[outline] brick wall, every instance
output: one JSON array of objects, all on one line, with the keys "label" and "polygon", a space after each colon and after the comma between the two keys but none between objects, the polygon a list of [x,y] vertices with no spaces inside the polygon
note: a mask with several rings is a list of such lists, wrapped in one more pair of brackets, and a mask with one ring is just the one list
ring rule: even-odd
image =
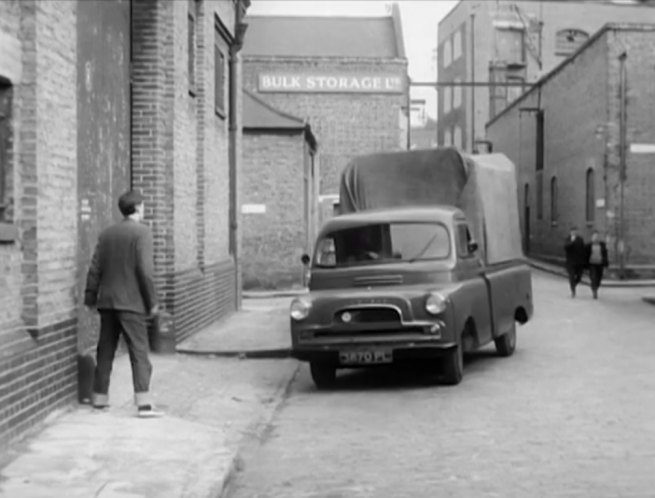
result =
[{"label": "brick wall", "polygon": [[[188,64],[188,2],[150,2],[136,0],[134,10],[137,31],[134,37],[135,69],[134,115],[135,139],[133,167],[135,186],[147,192],[151,209],[146,213],[155,237],[155,260],[159,286],[165,308],[174,315],[176,332],[179,338],[185,337],[234,310],[237,302],[234,259],[228,252],[229,173],[227,115],[219,116],[214,112],[214,65],[215,19],[217,13],[229,31],[233,30],[234,4],[227,0],[206,1],[201,3],[197,23],[197,40],[195,58],[196,83],[190,95]],[[224,50],[225,60],[225,98],[227,111],[228,45],[220,41]]]},{"label": "brick wall", "polygon": [[[543,179],[543,219],[537,219],[535,127],[534,114],[530,112],[518,112],[520,108],[535,108],[539,103],[539,90],[534,90],[487,126],[487,135],[494,145],[494,151],[506,153],[519,167],[519,198],[522,209],[524,204],[523,191],[525,185],[529,184],[531,213],[531,251],[533,255],[558,258],[563,258],[561,243],[571,224],[577,225],[588,239],[593,228],[597,229],[607,238],[611,264],[617,264],[619,195],[619,69],[617,56],[620,50],[628,48],[628,141],[652,142],[655,119],[652,109],[653,90],[648,78],[646,61],[652,52],[655,36],[653,31],[630,31],[607,31],[584,51],[541,85],[541,104],[545,113],[545,153]],[[652,198],[655,181],[652,170],[652,156],[637,156],[628,154],[629,178],[625,186],[626,245],[628,266],[652,265],[655,261],[654,233],[648,217],[653,215]],[[594,209],[594,219],[588,223],[585,216],[586,196],[586,173],[589,168],[594,171],[595,200],[605,201]],[[559,218],[554,224],[550,216],[550,180],[557,177],[558,187],[557,203]]]},{"label": "brick wall", "polygon": [[[319,145],[319,158],[321,171],[320,194],[338,193],[339,176],[343,168],[353,156],[383,150],[397,150],[406,147],[406,143],[399,140],[401,107],[406,106],[406,96],[402,94],[347,94],[283,93],[261,93],[260,97],[278,109],[303,119],[308,119]],[[406,74],[406,63],[402,61],[382,61],[346,60],[328,58],[322,59],[293,59],[246,56],[244,60],[244,87],[256,93],[259,72],[292,72],[349,74],[366,72],[375,73],[390,72],[402,77]]]},{"label": "brick wall", "polygon": [[242,259],[244,288],[287,288],[302,283],[302,267],[299,257],[308,250],[304,200],[305,192],[304,182],[306,153],[303,133],[286,134],[249,131],[244,135],[244,154],[241,189],[241,204],[261,204],[266,206],[266,213],[242,214],[243,246]]},{"label": "brick wall", "polygon": [[[19,228],[21,240],[1,248],[3,265],[3,313],[0,321],[0,447],[9,443],[37,424],[54,409],[70,402],[74,397],[76,368],[75,266],[76,248],[76,111],[75,66],[76,38],[75,34],[76,4],[68,1],[28,2],[2,2],[0,9],[3,35],[12,37],[21,50],[20,80],[11,80],[14,85],[12,168],[11,197],[15,200],[13,221]],[[5,315],[5,304],[11,305],[13,311]]]}]

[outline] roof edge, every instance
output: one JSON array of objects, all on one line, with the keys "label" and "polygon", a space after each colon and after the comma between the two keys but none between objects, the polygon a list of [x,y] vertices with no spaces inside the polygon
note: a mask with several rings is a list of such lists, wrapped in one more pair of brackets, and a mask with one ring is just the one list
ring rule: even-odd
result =
[{"label": "roof edge", "polygon": [[486,129],[535,92],[534,91],[539,90],[547,82],[560,72],[580,55],[609,31],[655,31],[655,23],[623,23],[609,22],[604,25],[597,31],[571,55],[538,80],[522,95],[485,124]]},{"label": "roof edge", "polygon": [[282,117],[298,123],[299,126],[298,129],[303,129],[306,124],[305,120],[287,113],[276,108],[251,91],[243,87],[242,91],[258,103],[272,112]]},{"label": "roof edge", "polygon": [[396,48],[396,53],[399,58],[406,59],[406,55],[404,37],[401,14],[399,6],[397,2],[392,3],[392,11],[391,15],[394,32],[395,36]]}]

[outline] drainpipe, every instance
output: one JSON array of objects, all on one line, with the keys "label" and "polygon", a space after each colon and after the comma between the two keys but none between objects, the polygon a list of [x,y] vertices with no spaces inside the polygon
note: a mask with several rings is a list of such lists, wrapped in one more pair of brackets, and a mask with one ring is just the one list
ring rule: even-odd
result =
[{"label": "drainpipe", "polygon": [[229,176],[229,250],[234,259],[235,269],[235,307],[238,311],[241,307],[241,280],[238,273],[239,263],[238,231],[237,182],[237,146],[238,126],[237,113],[239,82],[237,71],[238,67],[238,53],[242,48],[244,36],[248,25],[242,22],[245,9],[241,1],[237,1],[236,8],[235,25],[234,29],[235,37],[229,49],[229,84],[229,91],[228,130],[229,135],[228,146]]},{"label": "drainpipe", "polygon": [[[475,98],[475,85],[471,85],[471,153],[473,154],[475,151],[476,119]],[[471,81],[475,83],[475,29],[474,25],[475,21],[475,12],[470,14],[471,24],[471,31],[470,35],[471,43]]]},{"label": "drainpipe", "polygon": [[619,179],[620,192],[619,219],[619,236],[618,247],[619,257],[620,279],[625,278],[625,227],[624,204],[624,189],[626,177],[626,150],[627,140],[626,136],[627,120],[627,100],[626,67],[625,62],[627,58],[627,52],[623,52],[618,57],[620,64],[620,119],[619,128],[620,136],[619,140],[620,156]]}]

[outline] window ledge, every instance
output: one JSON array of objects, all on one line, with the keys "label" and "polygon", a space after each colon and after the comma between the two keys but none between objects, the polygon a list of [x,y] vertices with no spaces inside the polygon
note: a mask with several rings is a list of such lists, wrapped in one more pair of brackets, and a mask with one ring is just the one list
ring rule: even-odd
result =
[{"label": "window ledge", "polygon": [[18,227],[10,223],[0,222],[0,244],[10,244],[15,243],[18,239],[19,235],[19,231]]}]

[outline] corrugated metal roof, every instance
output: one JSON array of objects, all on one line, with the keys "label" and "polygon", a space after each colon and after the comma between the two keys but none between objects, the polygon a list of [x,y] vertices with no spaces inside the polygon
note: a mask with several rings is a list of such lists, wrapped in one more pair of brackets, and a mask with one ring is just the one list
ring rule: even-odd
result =
[{"label": "corrugated metal roof", "polygon": [[301,131],[305,129],[305,122],[301,119],[290,115],[276,109],[244,88],[243,93],[243,129],[261,129],[296,130]]},{"label": "corrugated metal roof", "polygon": [[335,17],[253,16],[244,20],[249,26],[245,37],[243,51],[243,55],[270,56],[397,58],[404,58],[402,36],[393,17]]}]

